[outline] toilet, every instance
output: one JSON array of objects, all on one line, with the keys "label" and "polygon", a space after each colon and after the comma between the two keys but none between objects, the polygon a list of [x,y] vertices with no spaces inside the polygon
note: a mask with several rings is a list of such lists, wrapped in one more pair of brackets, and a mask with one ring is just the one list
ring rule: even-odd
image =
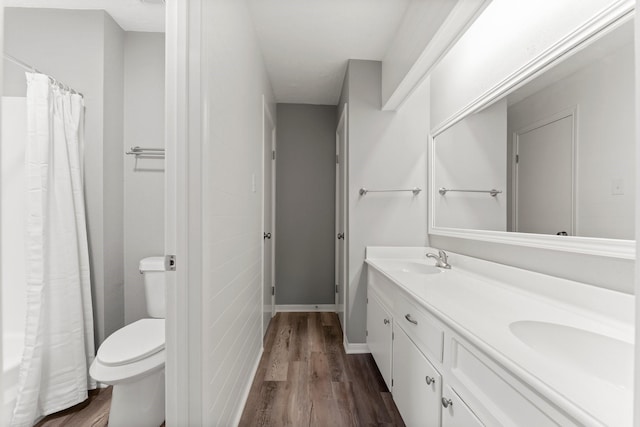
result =
[{"label": "toilet", "polygon": [[164,257],[149,257],[141,260],[139,266],[140,271],[144,276],[144,283],[147,311],[150,318],[145,318],[132,323],[116,331],[105,340],[99,348],[95,359],[90,368],[90,374],[96,381],[113,386],[111,407],[108,422],[110,427],[159,427],[165,419],[165,274]]}]

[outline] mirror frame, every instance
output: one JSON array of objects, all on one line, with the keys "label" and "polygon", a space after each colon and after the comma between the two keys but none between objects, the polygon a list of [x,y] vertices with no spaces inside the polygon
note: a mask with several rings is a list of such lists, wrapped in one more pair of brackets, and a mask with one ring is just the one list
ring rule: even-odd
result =
[{"label": "mirror frame", "polygon": [[435,178],[435,141],[439,135],[463,119],[489,106],[532,80],[582,48],[584,44],[598,39],[635,17],[635,3],[630,1],[622,1],[568,35],[542,54],[530,61],[526,65],[505,78],[492,88],[468,104],[432,131],[428,143],[429,191],[428,230],[429,235],[458,238],[568,252],[625,259],[635,259],[636,251],[636,240],[630,240],[569,236],[562,236],[500,231],[439,227],[435,226],[435,198],[439,196],[438,190],[434,188]]}]

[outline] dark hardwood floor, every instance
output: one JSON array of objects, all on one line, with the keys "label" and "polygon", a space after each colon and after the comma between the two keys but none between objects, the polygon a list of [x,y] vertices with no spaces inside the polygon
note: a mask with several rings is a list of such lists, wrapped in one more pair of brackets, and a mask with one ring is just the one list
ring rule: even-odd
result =
[{"label": "dark hardwood floor", "polygon": [[388,390],[370,354],[348,355],[344,352],[342,332],[337,315],[333,313],[278,313],[271,321],[265,340],[265,349],[240,422],[241,426],[405,426]]},{"label": "dark hardwood floor", "polygon": [[[265,341],[265,349],[240,422],[240,426],[317,426],[321,427],[358,426],[405,426],[388,390],[370,354],[348,355],[344,353],[342,332],[337,315],[333,313],[279,313],[272,319]],[[92,391],[87,401],[61,412],[46,417],[35,427],[107,427],[111,396],[111,387]]]},{"label": "dark hardwood floor", "polygon": [[94,390],[89,391],[89,397],[86,401],[65,410],[48,416],[39,422],[35,427],[103,427],[108,425],[108,417],[111,400],[112,387],[107,388]]}]

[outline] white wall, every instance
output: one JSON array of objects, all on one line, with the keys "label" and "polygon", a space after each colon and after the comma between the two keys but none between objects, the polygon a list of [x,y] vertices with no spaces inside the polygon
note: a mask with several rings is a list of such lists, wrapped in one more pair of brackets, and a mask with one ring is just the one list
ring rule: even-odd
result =
[{"label": "white wall", "polygon": [[[123,32],[105,12],[97,11],[19,8],[6,8],[5,13],[5,52],[59,79],[84,94],[86,110],[85,123],[85,196],[91,268],[96,344],[100,343],[112,332],[123,325],[122,228],[122,120],[122,54],[118,52]],[[3,83],[5,94],[23,97],[26,93],[26,83],[23,69],[4,61],[5,71]]]},{"label": "white wall", "polygon": [[[529,2],[522,0],[494,0],[436,69],[432,77],[431,119],[434,129],[483,93],[497,85],[520,67],[532,61],[543,51],[609,5],[617,2],[609,0],[570,0],[559,2]],[[431,235],[429,240],[432,246],[492,261],[629,293],[633,292],[634,265],[633,261],[490,243]]]},{"label": "white wall", "polygon": [[534,2],[526,0],[493,0],[435,69],[432,75],[432,98],[431,117],[432,129],[437,128],[456,113],[573,31],[612,4],[620,2],[613,0],[573,0]]},{"label": "white wall", "polygon": [[[381,63],[374,61],[350,60],[340,110],[344,109],[344,102],[348,102],[348,228],[346,232],[348,244],[348,292],[345,304],[347,329],[346,333],[349,343],[364,343],[366,327],[366,269],[364,258],[366,246],[422,246],[426,245],[427,225],[426,160],[429,124],[429,87],[427,81],[412,94],[397,112],[381,112]],[[361,197],[358,190],[362,187],[373,189],[408,188],[419,187],[424,190],[416,197],[411,193],[372,193]]]},{"label": "white wall", "polygon": [[[103,223],[104,303],[104,338],[124,326],[124,258],[123,254],[124,244],[123,216],[124,210],[123,161],[122,142],[124,138],[123,120],[124,88],[124,32],[109,14],[103,14],[104,24],[103,94],[104,98],[103,137]],[[100,343],[103,337],[99,337]]]},{"label": "white wall", "polygon": [[[201,16],[204,23],[201,41],[203,88],[203,124],[204,134],[202,162],[202,281],[202,399],[203,404],[202,425],[234,425],[241,415],[244,394],[252,380],[253,368],[257,366],[262,346],[262,268],[261,261],[262,233],[262,94],[266,95],[272,112],[276,111],[272,94],[246,2],[237,0],[203,2]],[[255,192],[252,184],[255,175]]]},{"label": "white wall", "polygon": [[[164,159],[137,159],[133,156],[124,156],[124,274],[125,280],[124,311],[125,325],[147,316],[143,277],[138,270],[139,262],[143,257],[164,255]],[[165,81],[164,60],[165,38],[163,33],[127,32],[125,36],[124,51],[125,55],[124,68],[124,136],[122,154],[133,146],[152,148],[164,148],[164,87]]]},{"label": "white wall", "polygon": [[[576,73],[559,81],[510,107],[508,111],[509,134],[564,110],[577,107],[577,177],[576,236],[624,239],[633,240],[635,227],[635,165],[634,86],[634,59],[633,44],[631,43],[599,60]],[[624,195],[612,195],[613,180],[623,179]]]},{"label": "white wall", "polygon": [[503,192],[495,197],[485,193],[451,192],[444,195],[434,194],[435,226],[442,227],[502,231],[506,231],[507,207],[507,100],[501,100],[489,107],[462,120],[438,136],[434,145],[434,164],[435,171],[434,188],[485,190],[496,189]]}]

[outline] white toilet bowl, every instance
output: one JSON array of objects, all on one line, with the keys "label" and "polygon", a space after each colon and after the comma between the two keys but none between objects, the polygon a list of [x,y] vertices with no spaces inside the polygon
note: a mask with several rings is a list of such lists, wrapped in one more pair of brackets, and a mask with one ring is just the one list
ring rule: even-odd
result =
[{"label": "white toilet bowl", "polygon": [[124,426],[129,427],[159,427],[165,419],[165,395],[164,382],[165,350],[164,319],[141,319],[117,331],[106,339],[100,347],[89,373],[96,381],[113,386],[111,407],[109,418],[109,426],[114,427]]},{"label": "white toilet bowl", "polygon": [[132,323],[113,333],[100,345],[95,359],[90,368],[90,374],[96,381],[113,386],[111,406],[108,423],[110,427],[159,427],[165,419],[165,322],[164,318],[165,304],[164,257],[152,257],[141,260],[139,269],[144,276],[147,310],[153,318],[145,318]]}]

